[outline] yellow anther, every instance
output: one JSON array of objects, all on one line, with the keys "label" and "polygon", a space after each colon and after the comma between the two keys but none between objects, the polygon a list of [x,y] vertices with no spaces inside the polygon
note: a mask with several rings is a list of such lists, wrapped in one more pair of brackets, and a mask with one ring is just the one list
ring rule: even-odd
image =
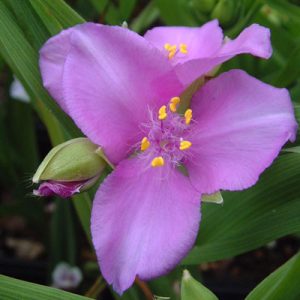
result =
[{"label": "yellow anther", "polygon": [[172,45],[168,43],[167,42],[164,46],[165,50],[166,50],[170,53],[168,53],[168,58],[170,59],[174,57],[176,53],[177,50],[177,46],[176,45]]},{"label": "yellow anther", "polygon": [[192,111],[191,109],[187,109],[184,115],[185,119],[185,122],[188,126],[190,124],[192,117]]},{"label": "yellow anther", "polygon": [[169,51],[168,58],[168,59],[172,59],[175,55],[176,54],[176,50],[174,51]]},{"label": "yellow anther", "polygon": [[159,156],[157,157],[156,157],[152,160],[151,165],[153,167],[159,167],[164,166],[164,161],[163,157]]},{"label": "yellow anther", "polygon": [[148,141],[147,137],[144,137],[141,142],[141,151],[145,151],[146,150],[149,148],[150,144],[149,139]]},{"label": "yellow anther", "polygon": [[164,104],[159,110],[158,115],[159,120],[163,120],[167,118],[166,107]]},{"label": "yellow anther", "polygon": [[170,50],[168,49],[172,46],[168,43],[165,43],[164,46],[165,50]]},{"label": "yellow anther", "polygon": [[181,53],[186,54],[188,53],[187,46],[187,45],[182,43],[179,45],[179,49]]},{"label": "yellow anther", "polygon": [[188,141],[184,141],[184,140],[180,142],[180,146],[179,149],[181,150],[185,150],[189,149],[192,145],[192,143]]},{"label": "yellow anther", "polygon": [[174,97],[172,98],[171,98],[170,102],[169,107],[172,112],[176,112],[177,108],[177,106],[180,102],[180,98],[178,97]]},{"label": "yellow anther", "polygon": [[173,51],[172,52],[177,50],[177,46],[175,45],[170,45],[170,48],[169,46],[168,51],[171,51],[169,52]]}]

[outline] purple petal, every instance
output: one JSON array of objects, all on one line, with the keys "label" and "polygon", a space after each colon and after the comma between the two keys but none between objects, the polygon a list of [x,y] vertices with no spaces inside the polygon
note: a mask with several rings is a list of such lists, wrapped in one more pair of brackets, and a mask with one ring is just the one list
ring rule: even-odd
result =
[{"label": "purple petal", "polygon": [[40,60],[39,62],[44,86],[58,103],[65,112],[67,112],[67,108],[63,96],[62,83],[63,73],[63,69],[66,59],[71,47],[70,41],[70,37],[72,33],[80,27],[80,25],[63,31],[59,34],[49,39],[40,51]]},{"label": "purple petal", "polygon": [[49,181],[41,183],[37,190],[34,190],[33,193],[34,195],[44,197],[54,196],[58,196],[64,198],[68,198],[72,196],[77,193],[79,193],[82,187],[86,185],[86,184],[89,180],[87,181],[83,181],[65,182]]},{"label": "purple petal", "polygon": [[193,158],[186,165],[193,185],[204,193],[212,193],[220,189],[231,190],[238,190],[247,188],[256,183],[260,174],[270,165],[279,153],[280,149],[290,138],[292,142],[295,138],[297,127],[290,98],[287,90],[275,88],[259,81],[240,70],[234,70],[223,74],[207,83],[194,97],[192,101],[193,116],[195,120],[195,127],[189,139],[192,143],[190,150]]},{"label": "purple petal", "polygon": [[182,83],[186,86],[188,85],[196,79],[210,71],[217,66],[239,54],[251,54],[263,58],[270,58],[272,51],[270,40],[270,30],[257,24],[253,24],[240,33],[240,34],[235,40],[226,40],[221,48],[215,53],[211,57],[195,59],[188,61],[184,64],[179,64],[175,66],[176,72]]},{"label": "purple petal", "polygon": [[237,38],[233,40],[228,40],[221,49],[219,53],[219,57],[225,56],[227,60],[231,58],[236,55],[246,53],[259,57],[267,59],[271,57],[272,53],[272,49],[270,39],[270,30],[264,27],[257,24],[252,24],[252,25],[243,30]]},{"label": "purple petal", "polygon": [[[60,57],[65,55],[64,60],[57,59],[57,69],[43,67],[42,73],[44,82],[54,82],[59,90],[62,84],[64,92],[64,106],[78,126],[94,143],[102,146],[110,161],[116,163],[130,152],[132,145],[142,138],[138,127],[147,120],[149,109],[157,109],[171,98],[180,94],[182,87],[170,65],[156,48],[139,35],[129,30],[115,26],[105,26],[97,24],[87,23],[73,28],[67,39],[57,38],[51,39],[44,47],[43,53],[48,52],[48,46],[52,51],[69,48],[68,52],[62,50]],[[62,83],[52,77],[58,75],[54,70],[63,70],[63,78]],[[41,58],[41,66],[50,65],[44,62],[45,54]],[[67,43],[63,47],[58,43]]]},{"label": "purple petal", "polygon": [[136,275],[145,280],[164,274],[174,267],[187,253],[194,243],[198,229],[200,217],[200,196],[192,187],[188,179],[175,169],[166,165],[163,167],[153,168],[143,160],[136,158],[132,158],[121,162],[116,169],[105,181],[97,192],[92,209],[91,228],[93,240],[102,274],[117,292],[121,293],[132,285]]},{"label": "purple petal", "polygon": [[144,37],[164,53],[167,57],[168,53],[163,46],[167,43],[174,45],[180,45],[180,43],[186,44],[188,52],[186,55],[177,55],[181,53],[179,53],[172,59],[170,61],[174,66],[178,63],[183,63],[189,60],[198,58],[209,57],[213,56],[219,49],[222,45],[223,40],[223,36],[222,29],[220,28],[217,20],[214,20],[207,23],[202,26],[197,28],[183,27],[156,27],[152,29],[147,31]]}]

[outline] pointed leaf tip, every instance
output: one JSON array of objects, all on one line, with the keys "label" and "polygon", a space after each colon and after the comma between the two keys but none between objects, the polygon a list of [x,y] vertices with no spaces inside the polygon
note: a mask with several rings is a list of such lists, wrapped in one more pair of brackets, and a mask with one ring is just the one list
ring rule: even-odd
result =
[{"label": "pointed leaf tip", "polygon": [[181,300],[218,300],[218,299],[212,292],[199,282],[194,279],[191,275],[188,270],[184,270],[183,273],[181,284]]}]

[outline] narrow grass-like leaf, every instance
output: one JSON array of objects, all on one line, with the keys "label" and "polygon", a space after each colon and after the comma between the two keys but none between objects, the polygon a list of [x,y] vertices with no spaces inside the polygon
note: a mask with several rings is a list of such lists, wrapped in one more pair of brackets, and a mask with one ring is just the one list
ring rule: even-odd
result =
[{"label": "narrow grass-like leaf", "polygon": [[263,0],[263,2],[269,5],[273,8],[277,9],[281,14],[285,14],[290,17],[296,19],[294,20],[299,21],[300,15],[300,7],[291,3],[288,2],[290,1],[282,0]]},{"label": "narrow grass-like leaf", "polygon": [[37,16],[32,9],[29,1],[11,0],[5,0],[5,3],[7,3],[7,6],[10,7],[14,14],[19,26],[20,26],[25,34],[28,41],[33,45],[35,49],[39,49],[42,45],[48,38],[48,34],[46,29],[44,25],[39,21]]},{"label": "narrow grass-like leaf", "polygon": [[60,300],[64,299],[71,300],[91,300],[91,298],[81,296],[53,288],[19,280],[6,276],[0,275],[0,299],[11,300]]},{"label": "narrow grass-like leaf", "polygon": [[287,262],[266,278],[246,297],[246,300],[283,300],[281,299],[295,300],[300,299],[299,279],[300,275],[300,253],[297,254]]},{"label": "narrow grass-like leaf", "polygon": [[63,126],[69,136],[78,136],[79,132],[73,123],[62,111],[43,88],[37,63],[38,61],[38,56],[24,36],[7,7],[0,0],[0,53],[23,84],[30,95],[33,102],[32,103],[42,119],[43,117],[41,110],[47,109],[49,113],[55,116]]},{"label": "narrow grass-like leaf", "polygon": [[72,27],[73,26],[80,23],[84,23],[85,21],[83,18],[62,0],[54,0],[56,1],[50,0],[43,0],[42,2],[44,3],[45,7],[47,7],[49,11],[49,14],[52,14],[64,28]]},{"label": "narrow grass-like leaf", "polygon": [[130,25],[130,29],[139,33],[145,30],[146,29],[159,18],[159,10],[155,5],[153,1],[152,1],[147,4],[147,6],[140,13],[131,23]]},{"label": "narrow grass-like leaf", "polygon": [[275,80],[274,84],[279,87],[284,87],[288,86],[298,79],[300,75],[300,70],[299,65],[300,67],[300,46],[292,51],[291,52],[289,57],[284,68],[280,71],[279,77]]},{"label": "narrow grass-like leaf", "polygon": [[29,0],[32,6],[40,18],[51,35],[54,35],[60,32],[63,28],[61,25],[45,4],[43,0]]}]

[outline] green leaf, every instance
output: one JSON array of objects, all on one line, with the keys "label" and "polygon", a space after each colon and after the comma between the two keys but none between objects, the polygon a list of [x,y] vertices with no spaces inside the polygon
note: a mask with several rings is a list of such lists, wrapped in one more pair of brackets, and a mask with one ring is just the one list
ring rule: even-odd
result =
[{"label": "green leaf", "polygon": [[54,35],[60,32],[63,28],[59,22],[58,21],[45,4],[44,1],[38,0],[30,0],[30,4],[31,4],[35,11],[39,16],[41,20],[51,35]]},{"label": "green leaf", "polygon": [[125,0],[119,0],[119,10],[120,16],[122,20],[123,21],[127,21],[130,17],[132,14],[135,7],[137,1],[135,0],[129,0],[123,1]]},{"label": "green leaf", "polygon": [[74,207],[75,207],[77,213],[84,231],[90,243],[91,243],[90,223],[91,213],[92,203],[91,198],[87,192],[81,194],[73,196],[72,198]]},{"label": "green leaf", "polygon": [[86,21],[69,6],[62,0],[54,0],[56,1],[50,0],[44,0],[42,1],[44,5],[48,10],[50,12],[48,13],[53,15],[61,25],[65,28],[71,27],[80,23],[84,23]]},{"label": "green leaf", "polygon": [[214,261],[231,257],[249,251],[288,234],[292,234],[300,231],[300,220],[299,216],[300,206],[300,188],[299,184],[300,168],[300,158],[299,154],[290,153],[281,156],[261,177],[257,184],[253,187],[247,190],[239,192],[222,192],[224,202],[223,206],[209,205],[202,206],[202,221],[197,244],[186,258],[184,259],[183,264],[198,264],[202,262]]},{"label": "green leaf", "polygon": [[224,201],[222,196],[221,192],[217,192],[213,194],[206,194],[202,195],[201,201],[202,200],[203,202],[219,204],[223,204]]},{"label": "green leaf", "polygon": [[35,49],[39,49],[42,45],[48,38],[48,34],[46,29],[44,25],[40,22],[36,14],[32,9],[29,1],[11,0],[4,0],[11,9],[13,11],[19,25],[22,29],[25,34],[28,41],[33,45]]},{"label": "green leaf", "polygon": [[107,0],[101,0],[103,1],[95,0],[89,0],[91,4],[92,4],[99,14],[103,12],[108,4],[109,1]]},{"label": "green leaf", "polygon": [[269,5],[279,11],[281,15],[285,14],[290,17],[295,19],[295,20],[299,21],[300,15],[300,7],[289,2],[285,0],[263,0],[263,2]]},{"label": "green leaf", "polygon": [[70,136],[78,136],[79,131],[71,121],[62,111],[43,88],[38,67],[38,55],[23,35],[23,33],[16,23],[12,15],[3,2],[0,1],[0,53],[20,80],[30,95],[33,102],[32,103],[34,107],[40,115],[41,118],[45,121],[44,115],[45,107],[48,111],[48,114],[53,114],[59,121]]},{"label": "green leaf", "polygon": [[298,67],[300,64],[300,47],[298,47],[292,51],[291,52],[285,66],[284,67],[280,72],[280,73],[277,79],[275,80],[274,84],[279,87],[284,87],[288,86],[298,79],[300,75],[300,68]]},{"label": "green leaf", "polygon": [[199,282],[194,279],[191,275],[188,270],[184,270],[183,273],[181,284],[181,300],[216,300],[218,299],[212,292]]},{"label": "green leaf", "polygon": [[52,216],[51,222],[50,233],[50,258],[51,270],[53,270],[58,263],[62,262],[67,262],[71,265],[75,265],[76,263],[77,244],[76,241],[77,236],[75,233],[75,229],[70,202],[63,199],[55,199],[56,208]]},{"label": "green leaf", "polygon": [[154,0],[156,5],[160,11],[160,16],[167,25],[182,26],[195,26],[199,25],[198,22],[191,12],[191,8],[189,6],[189,1],[175,0]]},{"label": "green leaf", "polygon": [[60,300],[64,299],[71,300],[90,300],[91,298],[81,296],[53,288],[32,283],[12,278],[6,276],[0,275],[0,299],[13,300]]},{"label": "green leaf", "polygon": [[139,33],[145,30],[146,29],[159,18],[159,11],[157,7],[155,5],[153,1],[152,1],[147,4],[147,6],[140,13],[131,23],[130,25],[130,29]]},{"label": "green leaf", "polygon": [[295,300],[300,299],[299,279],[300,273],[300,253],[297,254],[287,262],[266,278],[246,297],[246,300],[283,300],[281,299]]}]

